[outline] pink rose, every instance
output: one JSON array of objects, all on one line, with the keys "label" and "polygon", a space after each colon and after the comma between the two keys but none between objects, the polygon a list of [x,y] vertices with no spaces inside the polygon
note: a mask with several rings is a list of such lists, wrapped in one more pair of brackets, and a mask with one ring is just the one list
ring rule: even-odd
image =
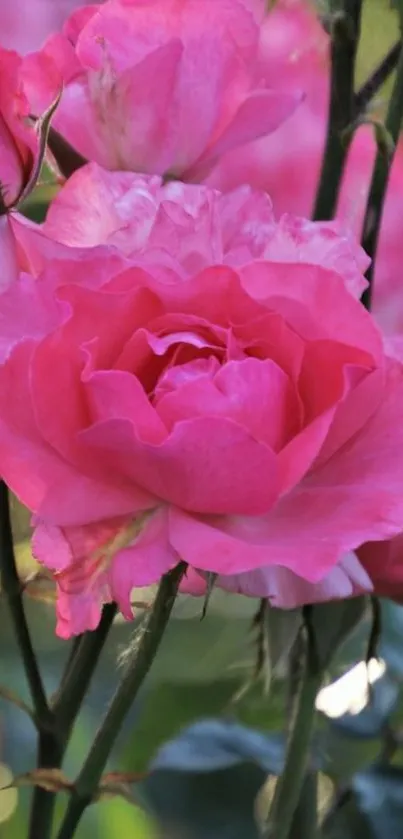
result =
[{"label": "pink rose", "polygon": [[222,157],[208,179],[209,184],[223,190],[231,189],[242,183],[249,183],[253,188],[267,190],[271,196],[277,213],[292,212],[307,216],[311,214],[320,168],[326,133],[329,83],[328,38],[311,4],[303,0],[277,0],[262,24],[260,63],[261,73],[266,79],[276,77],[281,79],[282,89],[292,91],[299,85],[304,91],[304,100],[286,122],[270,137],[258,139],[237,150],[233,150]]},{"label": "pink rose", "polygon": [[[100,7],[83,7],[71,16],[60,34],[50,38],[41,53],[26,58],[26,73],[31,82],[31,100],[34,111],[39,112],[51,95],[58,78],[64,79],[65,91],[53,124],[83,156],[107,168],[170,174],[196,180],[225,152],[272,131],[294,110],[301,97],[294,89],[289,92],[271,90],[261,75],[259,52],[263,0],[244,2],[239,0],[152,0],[110,0]],[[51,56],[57,71],[54,77],[36,72],[44,58]]]},{"label": "pink rose", "polygon": [[[280,603],[284,595],[284,572],[288,570],[286,606],[299,599],[298,585],[325,583],[329,597],[347,589],[371,589],[370,579],[358,565],[344,560],[345,554],[367,541],[387,538],[400,532],[403,513],[403,376],[399,361],[386,358],[378,328],[352,293],[361,290],[356,271],[365,264],[362,252],[327,226],[285,218],[275,224],[267,197],[245,189],[223,197],[202,187],[169,184],[164,188],[153,178],[143,179],[142,200],[155,206],[142,246],[127,258],[114,246],[83,249],[81,259],[54,259],[35,281],[25,274],[0,297],[0,471],[11,488],[34,513],[34,553],[54,573],[58,586],[58,633],[64,637],[97,626],[102,602],[115,598],[124,617],[131,618],[131,588],[151,584],[182,558],[189,564],[189,585],[194,573],[212,572],[226,578],[229,587],[262,594]],[[261,239],[262,224],[267,232],[267,246]]]},{"label": "pink rose", "polygon": [[163,185],[160,176],[148,176],[125,172],[110,172],[94,164],[88,164],[76,172],[67,182],[50,205],[45,222],[41,229],[41,245],[38,236],[38,228],[24,223],[24,234],[20,229],[17,235],[28,257],[45,248],[44,237],[54,242],[53,251],[57,256],[59,243],[67,247],[82,248],[106,245],[114,247],[122,256],[159,264],[159,271],[173,268],[178,273],[186,275],[210,264],[223,262],[233,266],[261,258],[282,262],[305,262],[334,268],[343,275],[346,285],[358,298],[366,286],[363,275],[369,263],[368,257],[348,232],[341,233],[336,223],[313,223],[308,220],[285,215],[276,223],[270,199],[265,194],[253,192],[246,184],[229,194],[222,194],[204,187],[174,182]]},{"label": "pink rose", "polygon": [[14,238],[7,212],[19,199],[27,185],[33,171],[38,150],[38,139],[33,126],[28,120],[29,108],[20,77],[21,60],[17,53],[0,48],[0,291],[16,278],[18,271],[18,263]]},{"label": "pink rose", "polygon": [[[273,77],[274,67],[284,89],[291,90],[298,84],[306,93],[304,101],[291,117],[270,137],[260,139],[223,156],[207,181],[212,185],[222,190],[230,190],[242,183],[248,183],[256,189],[267,190],[272,198],[276,213],[291,212],[307,216],[311,215],[318,183],[326,134],[329,85],[328,38],[310,4],[302,0],[278,0],[263,24],[261,60],[262,72],[265,77]],[[400,268],[403,258],[403,244],[400,221],[403,210],[403,143],[400,143],[394,162],[384,211],[376,267],[376,277],[373,300],[373,310],[378,321],[389,333],[403,329],[403,298],[400,281]],[[337,214],[338,218],[360,237],[362,224],[376,149],[372,129],[366,125],[357,132],[350,151]]]},{"label": "pink rose", "polygon": [[[352,597],[373,592],[374,587],[373,582],[365,567],[352,551],[338,559],[337,563],[322,579],[315,583],[305,579],[286,567],[273,565],[238,574],[220,575],[215,579],[215,585],[227,591],[256,598],[268,598],[272,606],[285,609],[291,609],[308,604]],[[182,591],[194,596],[206,596],[208,589],[208,574],[189,568],[182,586]],[[379,548],[387,543],[379,542],[371,544]]]},{"label": "pink rose", "polygon": [[32,123],[28,122],[29,105],[25,95],[20,75],[21,67],[21,58],[14,52],[0,48],[0,174],[1,202],[6,208],[15,203],[29,180],[34,163],[38,142]]},{"label": "pink rose", "polygon": [[[23,54],[40,48],[47,37],[59,28],[72,10],[81,4],[79,0],[4,0],[0,4],[0,39],[3,46],[14,49]],[[89,0],[89,2],[97,2],[97,0]]]}]

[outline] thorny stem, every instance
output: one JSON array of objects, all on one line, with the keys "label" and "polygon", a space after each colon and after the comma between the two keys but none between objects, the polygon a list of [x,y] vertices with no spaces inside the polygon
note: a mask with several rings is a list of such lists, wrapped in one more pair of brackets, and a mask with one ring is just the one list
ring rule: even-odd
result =
[{"label": "thorny stem", "polygon": [[[116,613],[116,606],[112,603],[104,607],[100,623],[96,631],[84,633],[78,641],[73,643],[73,654],[68,664],[58,692],[51,706],[53,730],[39,733],[37,766],[41,768],[57,768],[61,766],[70,737],[73,725],[82,704]],[[30,820],[29,839],[48,839],[51,831],[56,800],[56,794],[37,787],[34,792]]]},{"label": "thorny stem", "polygon": [[383,211],[390,173],[398,140],[403,116],[403,50],[400,50],[398,66],[385,121],[385,143],[379,142],[369,193],[363,225],[362,246],[371,258],[371,263],[365,274],[369,284],[362,297],[363,304],[369,309],[371,305],[376,256]]},{"label": "thorny stem", "polygon": [[35,717],[38,728],[48,729],[51,724],[52,717],[31,639],[22,598],[22,589],[16,565],[13,543],[8,490],[4,482],[0,480],[0,558],[2,586],[9,610],[17,643],[21,657],[32,700]]},{"label": "thorny stem", "polygon": [[305,782],[311,736],[315,717],[315,701],[322,682],[322,671],[318,664],[317,654],[313,637],[306,631],[302,674],[300,680],[299,691],[295,701],[295,711],[290,727],[283,773],[277,782],[270,810],[267,829],[264,839],[288,839],[293,823],[294,815],[300,801],[302,789]]},{"label": "thorny stem", "polygon": [[99,784],[107,760],[126,716],[152,664],[165,631],[186,566],[181,562],[178,566],[162,578],[154,604],[146,622],[139,646],[132,654],[128,661],[126,672],[117,690],[80,773],[76,781],[74,791],[71,797],[57,839],[72,839],[83,813],[92,800]]},{"label": "thorny stem", "polygon": [[[56,794],[35,786],[33,795],[30,816],[29,831],[28,835],[29,839],[48,839],[51,834],[56,798]],[[60,767],[63,759],[65,747],[59,740],[55,732],[44,732],[40,731],[39,736],[37,756],[37,767],[56,769]]]},{"label": "thorny stem", "polygon": [[390,49],[376,68],[357,92],[354,99],[354,119],[356,119],[365,112],[372,99],[396,68],[399,59],[401,48],[401,42],[399,39]]},{"label": "thorny stem", "polygon": [[59,691],[54,700],[53,709],[58,726],[64,731],[65,735],[69,732],[72,724],[76,717],[103,649],[117,611],[114,603],[104,606],[102,617],[98,628],[94,631],[85,633],[80,639],[76,647],[75,655],[66,672]]},{"label": "thorny stem", "polygon": [[317,220],[328,220],[334,217],[343,172],[349,145],[348,128],[352,125],[354,118],[354,78],[357,47],[359,43],[362,0],[338,0],[333,13],[331,25],[331,86],[327,136],[318,191],[316,197],[313,217]]}]

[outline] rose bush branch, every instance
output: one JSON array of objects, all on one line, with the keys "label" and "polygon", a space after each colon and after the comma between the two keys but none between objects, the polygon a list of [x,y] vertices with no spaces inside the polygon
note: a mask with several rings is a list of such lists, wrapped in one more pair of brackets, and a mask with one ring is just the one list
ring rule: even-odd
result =
[{"label": "rose bush branch", "polygon": [[69,732],[78,712],[103,649],[116,614],[116,604],[107,604],[104,608],[100,624],[94,632],[87,632],[82,636],[76,649],[74,657],[70,664],[54,701],[53,708],[58,725],[66,734]]},{"label": "rose bush branch", "polygon": [[74,790],[58,835],[58,839],[72,839],[83,812],[91,802],[97,790],[107,760],[127,714],[153,662],[166,628],[186,566],[182,562],[162,578],[154,604],[142,632],[141,640],[132,653],[126,665],[126,670],[75,784]]},{"label": "rose bush branch", "polygon": [[395,81],[393,87],[385,121],[384,130],[380,126],[377,131],[378,149],[373,172],[363,225],[362,245],[372,260],[366,272],[368,286],[362,295],[362,301],[366,307],[370,308],[373,289],[376,255],[384,205],[389,179],[390,172],[394,157],[402,123],[403,113],[403,50],[401,50],[398,63]]},{"label": "rose bush branch", "polygon": [[345,132],[353,123],[355,110],[354,89],[354,79],[357,50],[360,34],[362,0],[340,0],[332,5],[331,36],[331,89],[326,143],[319,185],[314,208],[314,218],[318,220],[331,219],[335,213],[341,180],[348,152],[349,140]]},{"label": "rose bush branch", "polygon": [[[73,655],[69,660],[57,694],[51,704],[52,729],[39,733],[37,768],[59,768],[63,761],[64,755],[70,739],[72,728],[82,704],[114,620],[116,609],[115,604],[107,604],[104,608],[100,624],[94,632],[88,632],[78,639],[78,644],[74,644]],[[56,798],[56,793],[36,787],[34,791],[30,819],[29,838],[34,839],[39,836],[45,839],[50,835]]]},{"label": "rose bush branch", "polygon": [[[56,801],[56,796],[54,792],[51,792],[39,787],[34,787],[29,819],[28,839],[36,839],[40,836],[43,839],[50,839],[53,821],[54,812]],[[58,769],[61,765],[65,749],[65,745],[62,740],[54,730],[39,732],[37,752],[37,760],[36,765],[38,769]]]},{"label": "rose bush branch", "polygon": [[315,715],[315,701],[323,679],[323,670],[319,665],[314,636],[305,622],[304,631],[305,635],[304,642],[303,665],[300,680],[299,688],[294,707],[294,717],[291,723],[283,772],[277,783],[271,805],[265,839],[288,839],[293,822],[294,814],[298,806],[306,777],[306,771],[308,763],[311,738]]},{"label": "rose bush branch", "polygon": [[30,692],[37,726],[39,730],[48,728],[52,718],[28,626],[22,596],[22,585],[18,575],[15,558],[12,533],[8,489],[4,482],[0,480],[0,554],[2,589],[8,605],[14,631]]},{"label": "rose bush branch", "polygon": [[[11,525],[8,490],[4,482],[0,482],[0,552],[2,587],[8,604],[15,635],[26,676],[33,704],[36,725],[38,730],[38,767],[54,767],[60,765],[62,750],[54,729],[54,716],[47,699],[38,664],[31,639],[22,598],[22,587],[16,566]],[[55,797],[38,789],[34,793],[30,824],[29,836],[33,838],[40,835],[45,839],[51,826]],[[36,831],[40,827],[40,834]]]},{"label": "rose bush branch", "polygon": [[394,71],[398,63],[401,50],[401,42],[399,39],[390,49],[373,72],[363,84],[356,94],[354,100],[354,118],[358,119],[361,115],[365,113],[367,107],[375,95]]}]

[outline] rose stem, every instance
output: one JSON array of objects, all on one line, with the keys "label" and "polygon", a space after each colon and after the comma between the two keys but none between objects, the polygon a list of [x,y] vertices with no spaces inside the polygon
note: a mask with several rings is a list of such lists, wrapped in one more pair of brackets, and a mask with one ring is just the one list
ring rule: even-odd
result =
[{"label": "rose stem", "polygon": [[385,120],[385,137],[378,137],[378,148],[373,171],[363,225],[362,246],[371,258],[371,263],[365,274],[369,284],[362,297],[363,304],[369,309],[371,304],[376,255],[384,205],[391,168],[395,154],[403,117],[403,51],[401,49],[394,83]]},{"label": "rose stem", "polygon": [[[74,653],[69,660],[58,691],[51,705],[52,729],[39,732],[37,763],[38,768],[57,768],[61,766],[70,737],[73,725],[84,699],[116,614],[116,605],[109,604],[104,607],[100,623],[95,631],[87,632],[74,642],[73,649]],[[29,839],[47,839],[51,830],[56,799],[56,794],[37,787],[34,792],[30,818]]]},{"label": "rose stem", "polygon": [[327,136],[318,190],[316,197],[313,218],[317,220],[326,220],[334,217],[341,180],[351,138],[346,130],[352,125],[354,118],[354,80],[356,56],[360,33],[362,0],[340,0],[337,5],[333,2],[332,7],[336,6],[331,22],[331,86]]},{"label": "rose stem", "polygon": [[77,779],[57,839],[72,839],[83,812],[91,802],[97,790],[107,760],[126,716],[152,664],[161,642],[172,610],[182,577],[186,567],[184,563],[180,563],[174,569],[162,578],[155,601],[144,628],[140,643],[129,660],[125,674],[117,690]]},{"label": "rose stem", "polygon": [[301,794],[306,778],[306,773],[311,735],[315,717],[315,700],[321,685],[323,674],[322,670],[319,666],[313,636],[305,629],[304,659],[299,688],[294,707],[294,717],[290,726],[283,772],[277,782],[270,809],[265,839],[288,839],[293,823],[294,815],[301,798]]}]

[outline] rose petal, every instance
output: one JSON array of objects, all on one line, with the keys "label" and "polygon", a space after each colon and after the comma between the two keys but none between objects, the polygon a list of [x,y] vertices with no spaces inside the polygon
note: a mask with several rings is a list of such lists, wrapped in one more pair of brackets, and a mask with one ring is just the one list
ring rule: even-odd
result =
[{"label": "rose petal", "polygon": [[[170,503],[183,508],[201,512],[225,513],[237,510],[253,515],[270,508],[277,494],[277,469],[275,455],[268,447],[254,440],[249,433],[230,420],[219,417],[202,417],[178,423],[166,441],[157,445],[141,442],[135,434],[135,421],[121,420],[107,420],[96,424],[79,435],[82,444],[101,450],[108,464],[116,464],[117,468],[149,492]],[[220,458],[215,456],[219,450]]]}]

